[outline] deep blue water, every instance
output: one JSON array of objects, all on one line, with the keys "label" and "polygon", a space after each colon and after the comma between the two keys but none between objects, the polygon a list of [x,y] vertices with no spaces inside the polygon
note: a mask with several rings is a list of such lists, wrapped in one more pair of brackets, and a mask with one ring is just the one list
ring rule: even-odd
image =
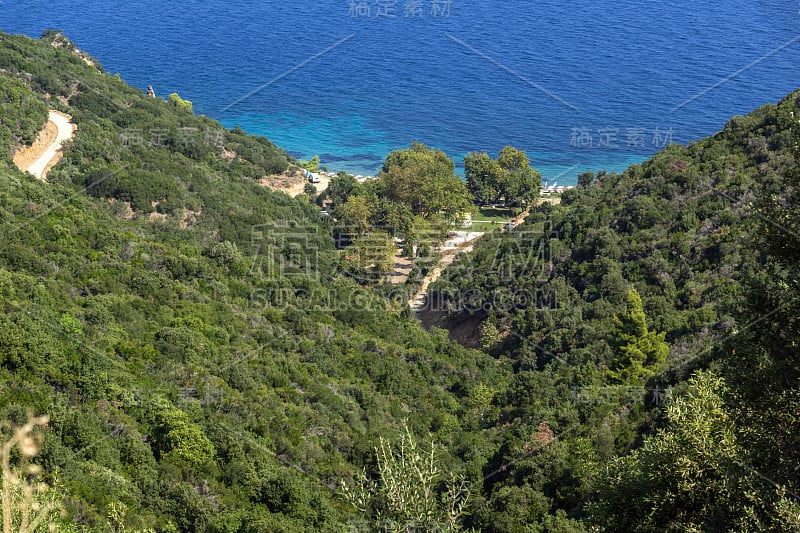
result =
[{"label": "deep blue water", "polygon": [[[143,89],[152,84],[159,95],[175,92],[194,102],[195,111],[270,138],[296,156],[320,155],[327,167],[374,175],[388,152],[417,140],[444,149],[460,165],[463,155],[474,149],[495,153],[507,143],[525,149],[545,178],[567,184],[582,170],[620,170],[657,152],[669,138],[683,144],[721,130],[728,118],[780,99],[800,85],[800,4],[795,0],[689,2],[554,0],[428,0],[244,1],[190,0],[121,2],[116,0],[48,1],[0,0],[0,30],[38,37],[47,28],[60,28],[80,47],[99,59],[108,71]],[[394,6],[394,18],[387,16],[387,7]]]}]

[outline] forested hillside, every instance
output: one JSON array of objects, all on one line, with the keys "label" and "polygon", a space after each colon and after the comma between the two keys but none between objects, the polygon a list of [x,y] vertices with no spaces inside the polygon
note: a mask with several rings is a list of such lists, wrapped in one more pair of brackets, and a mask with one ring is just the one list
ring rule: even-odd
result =
[{"label": "forested hillside", "polygon": [[[50,517],[59,531],[253,532],[474,530],[507,532],[654,531],[790,531],[800,529],[800,407],[798,194],[800,157],[797,94],[731,121],[720,134],[687,147],[675,146],[622,174],[584,175],[558,206],[541,205],[516,229],[489,234],[450,267],[434,286],[425,318],[452,329],[423,329],[400,298],[387,298],[388,288],[345,273],[331,234],[337,230],[304,195],[294,198],[265,189],[258,180],[285,170],[293,160],[269,141],[196,115],[179,95],[151,98],[112,75],[55,31],[37,40],[0,33],[0,416],[5,441],[33,415],[48,415],[21,431],[13,454],[0,454],[4,469],[27,475],[2,479],[21,487],[36,478],[56,489],[36,496],[43,509],[52,500],[65,510]],[[32,143],[50,108],[71,114],[78,131],[45,183],[19,171],[9,158],[14,148]],[[446,159],[445,155],[415,144],[401,155]]]},{"label": "forested hillside", "polygon": [[[620,174],[583,174],[576,189],[563,194],[560,206],[542,205],[519,228],[481,241],[473,253],[454,264],[432,290],[430,314],[456,331],[473,331],[461,340],[513,361],[516,374],[510,386],[497,397],[498,423],[514,428],[503,435],[504,444],[492,461],[499,464],[524,447],[525,437],[536,433],[540,418],[548,421],[565,448],[561,478],[552,479],[553,461],[540,455],[497,476],[488,488],[491,508],[499,510],[538,493],[577,516],[584,513],[608,530],[783,531],[798,527],[799,390],[797,256],[800,245],[797,204],[798,146],[798,93],[775,105],[767,105],[749,115],[732,119],[719,134],[686,147],[672,145],[649,161]],[[532,518],[530,507],[519,505],[513,520]],[[658,437],[642,441],[642,436],[663,427]],[[711,369],[691,382],[685,382],[695,371]],[[637,450],[620,462],[613,458]],[[601,505],[585,505],[599,497]]]},{"label": "forested hillside", "polygon": [[[48,34],[40,41],[0,34],[0,92],[3,147],[0,151],[0,308],[0,417],[21,424],[30,411],[51,417],[40,459],[50,482],[64,486],[68,511],[77,523],[105,532],[109,505],[127,505],[127,527],[185,531],[280,531],[345,530],[355,511],[338,493],[339,483],[370,462],[379,439],[399,436],[405,420],[417,436],[432,433],[443,443],[458,441],[470,416],[467,397],[482,381],[503,380],[503,371],[488,356],[447,342],[446,333],[426,333],[402,309],[337,274],[334,244],[316,206],[260,187],[258,178],[287,168],[287,155],[267,140],[224,129],[216,122],[193,114],[176,100],[152,99],[86,63],[59,34]],[[71,114],[78,134],[45,184],[19,172],[10,162],[10,150],[18,143],[30,143],[45,121],[47,107]]]}]

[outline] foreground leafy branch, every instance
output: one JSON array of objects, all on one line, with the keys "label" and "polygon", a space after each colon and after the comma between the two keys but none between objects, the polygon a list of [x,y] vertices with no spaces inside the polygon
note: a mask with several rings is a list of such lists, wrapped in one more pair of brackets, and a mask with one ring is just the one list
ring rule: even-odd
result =
[{"label": "foreground leafy branch", "polygon": [[[442,531],[453,532],[462,530],[461,523],[470,494],[465,479],[452,475],[446,482],[437,460],[437,445],[432,438],[427,449],[423,449],[406,426],[398,444],[394,445],[382,438],[375,452],[378,469],[378,480],[371,480],[364,469],[358,476],[353,486],[343,481],[341,487],[345,497],[365,518],[372,528],[379,531]],[[444,491],[439,495],[438,487],[444,481]]]},{"label": "foreground leafy branch", "polygon": [[[12,437],[4,443],[0,452],[0,461],[2,461],[2,513],[3,533],[31,533],[43,531],[56,531],[56,525],[51,519],[57,515],[61,505],[56,493],[46,484],[36,480],[42,471],[40,466],[27,462],[40,453],[41,437],[34,432],[37,427],[46,427],[48,420],[48,416],[30,417],[26,424],[13,430]],[[19,462],[12,465],[12,456],[15,448],[19,456]]]}]

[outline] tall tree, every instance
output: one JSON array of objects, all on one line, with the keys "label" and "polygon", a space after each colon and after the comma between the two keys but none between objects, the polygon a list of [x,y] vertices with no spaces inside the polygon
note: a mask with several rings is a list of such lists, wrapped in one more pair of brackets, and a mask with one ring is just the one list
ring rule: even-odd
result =
[{"label": "tall tree", "polygon": [[538,197],[541,184],[541,176],[539,172],[531,168],[529,159],[524,151],[507,145],[501,150],[497,160],[493,159],[485,152],[474,152],[467,155],[464,160],[467,185],[471,193],[477,198],[484,203],[495,201],[501,197],[511,204],[525,204]]},{"label": "tall tree", "polygon": [[510,146],[506,146],[500,152],[497,162],[504,172],[501,182],[502,190],[506,202],[523,204],[528,203],[538,196],[541,185],[541,174],[530,166],[530,162],[525,152]]},{"label": "tall tree", "polygon": [[614,316],[613,320],[616,328],[616,338],[611,342],[616,352],[609,371],[610,376],[617,381],[634,385],[642,385],[648,377],[654,374],[654,369],[664,361],[669,351],[669,345],[664,341],[665,333],[657,333],[648,330],[646,319],[640,295],[634,287],[628,291],[626,309],[621,315]]},{"label": "tall tree", "polygon": [[470,194],[463,181],[456,177],[454,162],[442,151],[429,148],[422,143],[413,143],[409,149],[397,150],[389,154],[379,175],[385,185],[386,194],[391,200],[408,205],[414,214],[421,214],[427,217],[442,214],[449,220],[457,221],[462,214],[471,208]]},{"label": "tall tree", "polygon": [[587,171],[578,175],[578,179],[577,183],[579,188],[587,188],[593,184],[595,180],[595,174],[591,171]]},{"label": "tall tree", "polygon": [[459,224],[464,220],[466,214],[470,212],[473,208],[469,193],[464,182],[454,175],[440,178],[425,183],[422,189],[424,212],[429,216],[442,215],[448,222]]},{"label": "tall tree", "polygon": [[360,185],[352,175],[341,172],[330,180],[328,188],[324,192],[320,194],[319,199],[330,198],[333,208],[344,204],[350,196],[359,190]]},{"label": "tall tree", "polygon": [[416,214],[425,210],[424,200],[422,190],[426,183],[454,175],[455,165],[442,151],[429,148],[422,143],[414,142],[409,149],[396,150],[388,154],[379,177],[384,181],[387,195],[393,200],[408,204]]},{"label": "tall tree", "polygon": [[501,194],[501,181],[503,174],[503,170],[497,161],[493,159],[485,152],[471,152],[464,158],[465,176],[468,189],[478,200],[484,204],[495,202]]},{"label": "tall tree", "polygon": [[362,196],[350,196],[347,201],[336,209],[336,213],[349,228],[355,233],[359,235],[363,234],[368,230],[373,212],[366,199]]}]

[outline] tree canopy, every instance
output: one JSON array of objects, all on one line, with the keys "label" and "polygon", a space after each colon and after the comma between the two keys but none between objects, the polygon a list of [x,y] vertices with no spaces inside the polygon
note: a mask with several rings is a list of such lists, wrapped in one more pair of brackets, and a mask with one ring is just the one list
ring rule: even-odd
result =
[{"label": "tree canopy", "polygon": [[625,311],[618,316],[612,317],[616,328],[616,337],[612,342],[612,346],[616,353],[611,363],[610,374],[613,379],[623,383],[630,383],[636,385],[643,385],[647,378],[655,374],[656,367],[664,362],[669,351],[669,347],[664,341],[665,333],[658,334],[648,330],[646,319],[642,304],[641,298],[635,288],[631,288],[627,294],[627,303]]},{"label": "tree canopy", "polygon": [[409,206],[414,214],[420,214],[427,217],[441,214],[449,220],[459,222],[465,214],[472,209],[471,197],[464,182],[455,175],[455,164],[445,153],[416,142],[408,149],[395,150],[387,156],[379,177],[385,183],[385,192],[388,198],[396,202]]},{"label": "tree canopy", "polygon": [[541,187],[541,174],[532,168],[525,152],[510,146],[506,146],[501,150],[497,159],[493,159],[485,152],[473,152],[467,155],[464,161],[466,182],[470,191],[477,199],[486,204],[495,202],[502,198],[510,205],[527,204],[539,196],[539,191]]}]

